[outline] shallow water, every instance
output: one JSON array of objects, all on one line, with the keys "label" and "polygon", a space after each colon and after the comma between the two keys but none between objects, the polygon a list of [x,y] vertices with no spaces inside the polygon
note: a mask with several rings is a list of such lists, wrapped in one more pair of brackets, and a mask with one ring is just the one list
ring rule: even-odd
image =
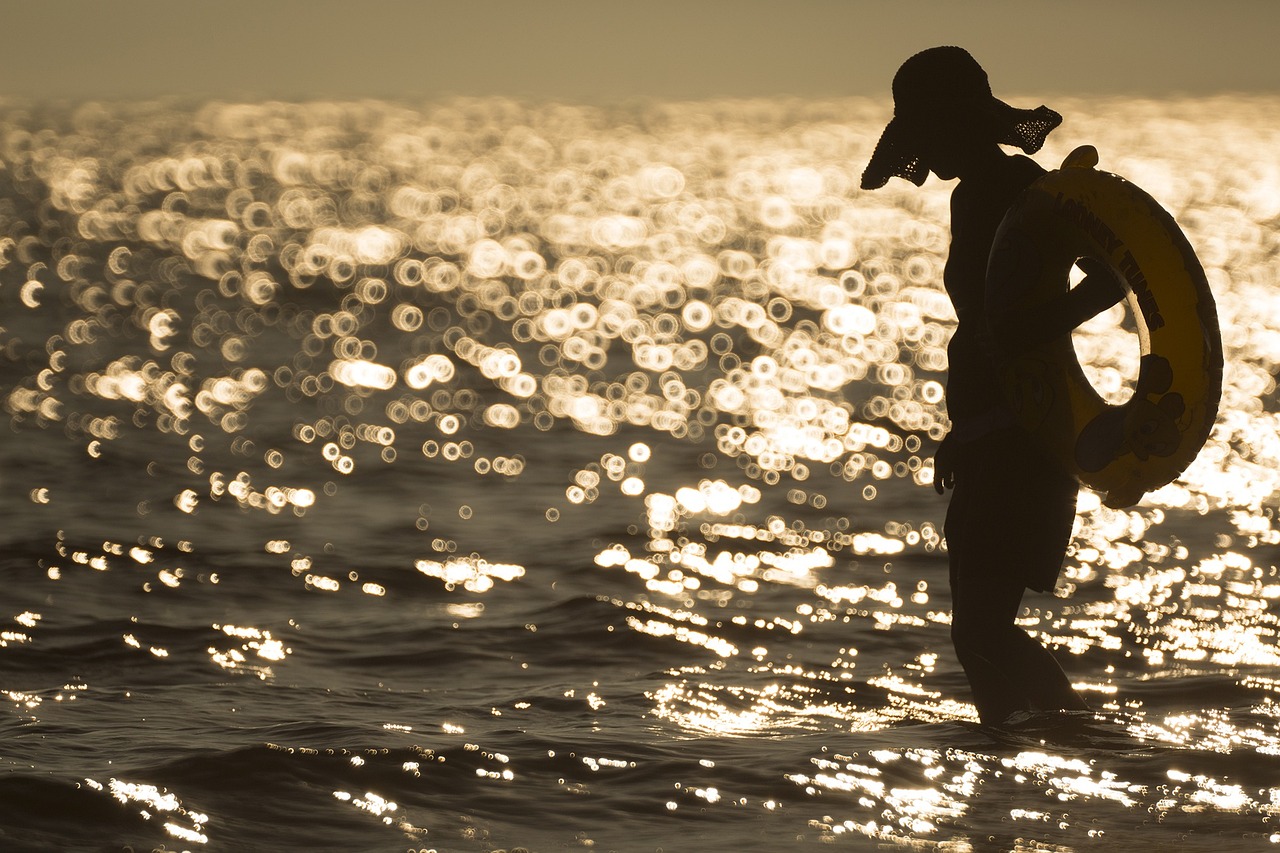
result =
[{"label": "shallow water", "polygon": [[[1280,840],[1280,655],[1276,651],[1279,321],[1275,265],[1280,191],[1274,99],[1193,101],[1060,101],[1068,121],[1038,160],[1050,165],[1083,141],[1172,210],[1198,250],[1217,296],[1227,358],[1222,411],[1208,446],[1182,478],[1128,511],[1109,510],[1087,491],[1059,596],[1028,594],[1022,624],[1054,648],[1096,713],[996,734],[979,728],[948,639],[949,606],[930,451],[948,424],[939,398],[953,316],[941,288],[948,185],[857,191],[857,177],[884,120],[883,105],[857,101],[650,105],[613,111],[484,100],[418,107],[390,104],[4,106],[0,177],[0,397],[6,408],[0,451],[0,697],[0,845],[5,849],[770,850],[830,844],[858,849],[1073,851],[1127,846],[1252,851]],[[1094,385],[1119,400],[1139,357],[1118,308],[1081,328],[1073,339]]]}]

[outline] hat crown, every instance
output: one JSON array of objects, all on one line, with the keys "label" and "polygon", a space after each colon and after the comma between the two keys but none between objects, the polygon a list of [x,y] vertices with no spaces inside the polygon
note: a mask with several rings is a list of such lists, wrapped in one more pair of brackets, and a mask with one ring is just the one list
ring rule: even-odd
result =
[{"label": "hat crown", "polygon": [[965,49],[954,46],[944,46],[929,49],[916,54],[905,61],[895,75],[892,86],[896,114],[902,115],[989,101],[992,95],[987,73]]}]

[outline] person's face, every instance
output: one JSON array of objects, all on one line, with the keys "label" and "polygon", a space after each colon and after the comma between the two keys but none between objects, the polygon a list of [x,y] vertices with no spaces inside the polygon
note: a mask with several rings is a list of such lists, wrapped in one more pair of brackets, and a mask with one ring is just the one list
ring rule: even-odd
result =
[{"label": "person's face", "polygon": [[930,117],[917,128],[916,145],[924,165],[942,180],[950,180],[963,175],[989,155],[995,144],[981,118],[970,112],[939,113]]}]

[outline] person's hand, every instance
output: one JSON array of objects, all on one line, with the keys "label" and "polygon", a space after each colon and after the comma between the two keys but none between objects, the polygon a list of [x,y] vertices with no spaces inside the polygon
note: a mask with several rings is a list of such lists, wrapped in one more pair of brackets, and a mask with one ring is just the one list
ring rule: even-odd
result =
[{"label": "person's hand", "polygon": [[1127,290],[1122,281],[1108,264],[1094,257],[1085,256],[1078,259],[1075,264],[1086,276],[1074,289],[1080,292],[1078,298],[1085,301],[1087,316],[1091,317],[1118,303],[1127,296]]},{"label": "person's hand", "polygon": [[958,453],[957,443],[949,432],[944,438],[935,452],[934,459],[934,475],[933,484],[936,492],[940,495],[944,494],[946,489],[954,488],[955,481],[956,458]]},{"label": "person's hand", "polygon": [[997,364],[1001,363],[1008,353],[996,343],[996,335],[987,323],[978,323],[975,335],[976,342],[982,353],[991,361]]},{"label": "person's hand", "polygon": [[1079,268],[1086,277],[1091,276],[1095,276],[1114,277],[1108,264],[1100,259],[1090,256],[1082,256],[1075,262],[1075,266]]}]

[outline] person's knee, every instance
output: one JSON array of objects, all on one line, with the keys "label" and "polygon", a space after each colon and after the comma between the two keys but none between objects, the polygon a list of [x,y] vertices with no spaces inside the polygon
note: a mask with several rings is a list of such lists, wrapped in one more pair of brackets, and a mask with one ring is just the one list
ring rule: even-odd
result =
[{"label": "person's knee", "polygon": [[958,654],[977,654],[987,658],[999,653],[1002,642],[1006,642],[1001,635],[1006,632],[1008,626],[1000,626],[989,619],[961,614],[953,614],[951,629],[951,640]]},{"label": "person's knee", "polygon": [[962,653],[972,646],[976,640],[975,633],[967,621],[953,614],[950,631],[951,642],[957,651]]}]

